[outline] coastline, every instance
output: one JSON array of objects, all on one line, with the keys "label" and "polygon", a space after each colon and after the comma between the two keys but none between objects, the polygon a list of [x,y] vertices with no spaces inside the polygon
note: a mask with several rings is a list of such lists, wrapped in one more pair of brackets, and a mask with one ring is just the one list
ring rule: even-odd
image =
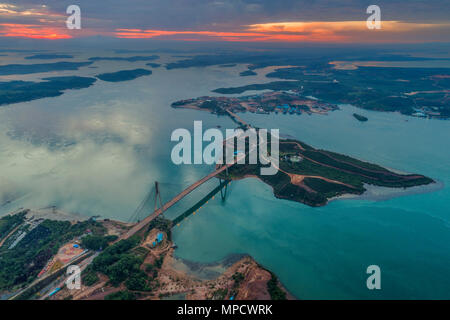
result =
[{"label": "coastline", "polygon": [[353,194],[346,194],[337,196],[329,199],[328,202],[340,200],[359,200],[378,201],[382,201],[404,196],[416,194],[421,194],[434,192],[442,189],[446,186],[443,182],[439,181],[435,181],[435,182],[425,185],[416,186],[407,188],[396,188],[377,186],[364,183],[364,187],[366,190],[363,194],[359,195]]},{"label": "coastline", "polygon": [[[259,263],[249,254],[232,253],[217,261],[204,263],[202,262],[196,262],[181,258],[176,257],[172,252],[170,259],[170,266],[174,272],[178,272],[189,278],[197,279],[203,281],[207,281],[212,283],[221,281],[221,278],[228,276],[234,273],[239,266],[243,264],[255,264],[254,268],[258,269],[259,277],[255,278],[263,277],[262,273],[267,272],[271,274],[274,273]],[[279,279],[277,281],[280,288],[286,295],[287,300],[298,300],[291,292],[290,293]],[[255,291],[263,296],[264,288],[259,288]]]},{"label": "coastline", "polygon": [[[367,190],[361,195],[348,193],[330,198],[327,201],[323,206],[325,206],[331,202],[339,200],[356,200],[379,201],[389,200],[390,199],[408,195],[430,193],[443,189],[445,186],[444,182],[434,180],[434,182],[426,185],[422,185],[405,188],[395,188],[378,186],[364,183],[364,188]],[[249,178],[254,178],[267,185],[272,189],[272,193],[275,199],[292,201],[292,200],[276,197],[273,187],[262,180],[256,175],[247,174],[237,178],[232,178],[233,181],[237,181]]]},{"label": "coastline", "polygon": [[[273,272],[262,266],[248,254],[232,254],[216,262],[208,263],[202,263],[186,260],[175,256],[176,246],[165,231],[154,226],[134,250],[144,250],[149,253],[145,258],[140,270],[145,270],[146,264],[154,264],[156,260],[161,259],[160,270],[155,278],[161,285],[153,292],[139,298],[144,299],[172,299],[189,300],[193,299],[244,300],[265,300],[280,299],[280,295],[287,299],[296,299],[281,283]],[[76,300],[104,299],[107,294],[111,294],[119,290],[127,290],[123,283],[117,288],[110,285],[108,277],[100,273],[96,275],[101,279],[92,285],[83,286],[82,290],[74,295],[64,288],[50,298],[48,290],[40,299],[47,297],[53,300],[70,298]],[[27,222],[48,220],[59,221],[69,221],[72,225],[94,218],[61,211],[53,207],[42,209],[20,209],[9,213],[9,215],[24,214]],[[130,224],[108,219],[100,219],[96,221],[100,223],[106,228],[106,235],[114,235],[119,236],[128,230]],[[154,237],[157,232],[164,233],[164,240],[160,246],[154,248],[148,247],[148,240]],[[56,259],[62,254],[62,248],[71,247],[73,243],[79,243],[79,238],[66,242],[59,247],[57,254],[52,255],[47,264]],[[83,271],[101,252],[95,252],[83,258]],[[36,278],[32,284],[24,289],[29,291],[34,289],[42,279]],[[60,287],[60,279],[51,279],[50,287]],[[2,296],[8,296],[9,292],[1,292]],[[273,284],[274,280],[276,284],[274,289]],[[138,296],[143,292],[137,292]],[[16,232],[17,228],[11,232]]]}]

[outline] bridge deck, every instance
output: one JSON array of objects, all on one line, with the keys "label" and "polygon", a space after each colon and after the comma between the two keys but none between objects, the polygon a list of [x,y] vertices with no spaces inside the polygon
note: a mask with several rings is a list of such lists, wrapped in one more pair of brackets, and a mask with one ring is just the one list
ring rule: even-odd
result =
[{"label": "bridge deck", "polygon": [[131,228],[130,230],[117,240],[124,239],[128,239],[139,231],[141,230],[153,220],[171,207],[201,185],[212,178],[216,176],[228,168],[235,164],[236,160],[232,163],[223,165],[218,169],[191,185],[165,204],[164,203],[163,207],[156,210],[151,214]]}]

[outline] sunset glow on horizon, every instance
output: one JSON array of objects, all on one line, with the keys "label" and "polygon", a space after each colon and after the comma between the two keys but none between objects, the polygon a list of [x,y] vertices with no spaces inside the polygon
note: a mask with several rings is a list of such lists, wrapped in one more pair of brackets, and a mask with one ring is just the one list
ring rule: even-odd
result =
[{"label": "sunset glow on horizon", "polygon": [[20,37],[36,39],[47,39],[52,40],[65,39],[69,39],[73,36],[63,33],[64,30],[55,28],[41,26],[41,25],[15,24],[0,24],[0,37]]},{"label": "sunset glow on horizon", "polygon": [[[95,35],[129,39],[150,39],[184,41],[215,41],[238,42],[325,42],[346,43],[359,42],[363,43],[392,42],[412,42],[449,41],[450,31],[450,22],[419,22],[396,20],[381,20],[381,30],[368,30],[365,18],[369,17],[363,9],[359,20],[344,19],[333,21],[322,20],[310,21],[291,21],[286,20],[261,23],[254,23],[258,21],[271,21],[264,17],[254,17],[250,20],[245,18],[244,13],[233,15],[233,20],[219,21],[212,17],[201,23],[179,23],[177,19],[158,21],[154,19],[143,20],[146,14],[142,15],[137,11],[129,10],[120,15],[116,12],[105,11],[104,16],[99,8],[87,9],[87,4],[82,6],[83,28],[74,32],[66,28],[66,20],[68,16],[63,5],[50,4],[44,5],[27,4],[20,5],[0,3],[0,37],[11,37],[54,40],[86,37]],[[131,15],[139,15],[139,18],[126,19]],[[289,17],[289,10],[284,14]],[[196,12],[200,17],[202,12]]]},{"label": "sunset glow on horizon", "polygon": [[[189,41],[256,41],[279,42],[351,42],[356,41],[365,42],[377,40],[368,36],[368,30],[366,25],[366,21],[315,21],[313,22],[279,22],[273,23],[255,24],[242,27],[242,31],[227,32],[215,31],[187,31],[183,30],[175,31],[170,31],[150,29],[116,29],[115,36],[121,38],[139,39],[162,38],[180,40],[186,40],[183,36],[190,35]],[[425,32],[441,28],[450,28],[450,24],[437,24],[411,23],[396,21],[383,21],[381,30],[374,31],[382,35],[392,35],[415,32]]]}]

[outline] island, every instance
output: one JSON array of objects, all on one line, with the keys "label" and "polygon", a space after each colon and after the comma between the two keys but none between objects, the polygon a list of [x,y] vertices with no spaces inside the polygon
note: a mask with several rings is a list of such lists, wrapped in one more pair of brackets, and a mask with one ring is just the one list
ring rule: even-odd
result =
[{"label": "island", "polygon": [[[158,217],[139,233],[127,238],[120,238],[134,225],[108,219],[88,218],[60,211],[54,207],[36,210],[22,209],[2,217],[0,222],[0,296],[4,299],[26,300],[30,299],[71,300],[123,300],[150,299],[155,300],[172,298],[183,299],[195,299],[236,300],[247,299],[270,300],[293,299],[274,274],[258,264],[254,259],[247,255],[232,255],[216,263],[203,264],[195,263],[176,258],[173,253],[176,248],[171,236],[173,221]],[[69,290],[65,284],[67,267],[75,263],[81,268],[81,290]]]},{"label": "island", "polygon": [[150,75],[152,74],[152,71],[144,69],[134,69],[132,70],[124,70],[116,72],[110,73],[105,73],[97,75],[96,76],[98,79],[109,82],[115,82],[128,81],[133,80],[140,77]]},{"label": "island", "polygon": [[241,71],[240,76],[250,76],[257,75],[257,73],[251,70],[247,70],[242,72]]},{"label": "island", "polygon": [[299,90],[292,90],[288,91],[281,91],[267,92],[263,94],[230,98],[228,97],[216,97],[206,96],[197,98],[178,101],[171,104],[172,108],[185,108],[202,110],[221,115],[226,115],[230,112],[234,113],[245,112],[264,114],[274,113],[293,114],[299,115],[303,113],[308,114],[319,114],[326,115],[329,111],[334,111],[339,109],[336,105],[315,99],[303,96]]},{"label": "island", "polygon": [[145,65],[152,67],[153,68],[157,68],[161,66],[161,64],[155,63],[148,63]]},{"label": "island", "polygon": [[355,113],[353,113],[353,117],[359,121],[361,122],[365,122],[368,121],[368,118],[359,114]]},{"label": "island", "polygon": [[0,105],[29,101],[42,98],[59,96],[63,94],[64,90],[88,88],[96,82],[96,78],[72,76],[68,76],[64,77],[55,77],[43,78],[44,81],[40,82],[24,81],[16,81],[0,82]]},{"label": "island", "polygon": [[238,87],[218,88],[212,92],[223,94],[239,94],[243,93],[247,91],[252,91],[271,90],[278,91],[282,90],[286,91],[291,90],[295,90],[301,88],[301,83],[296,81],[276,81],[260,84],[252,84]]},{"label": "island", "polygon": [[224,68],[231,68],[236,66],[236,64],[221,64],[223,65],[219,65],[219,67]]},{"label": "island", "polygon": [[159,59],[159,55],[152,55],[148,56],[142,56],[122,57],[92,57],[87,60],[94,61],[125,61],[130,62],[147,61]]},{"label": "island", "polygon": [[[262,163],[252,164],[236,164],[219,174],[219,178],[226,180],[237,180],[249,177],[257,178],[271,186],[276,197],[302,203],[314,207],[323,206],[327,204],[329,200],[346,195],[362,195],[366,190],[366,185],[394,188],[407,188],[432,184],[435,180],[419,174],[400,174],[377,165],[334,152],[317,149],[303,142],[292,139],[279,139],[279,162],[276,175],[260,175]],[[282,112],[291,114],[298,113],[310,113],[325,114],[329,111],[337,110],[336,106],[322,102],[316,99],[304,97],[300,91],[292,90],[288,92],[281,91],[249,96],[231,98],[227,97],[203,97],[172,102],[172,107],[202,110],[221,115],[229,116],[240,128],[249,129],[251,125],[242,120],[236,113],[249,111],[259,113]],[[248,137],[247,141],[246,154],[248,151]]]},{"label": "island", "polygon": [[36,59],[43,60],[62,59],[72,59],[73,57],[72,55],[54,54],[35,54],[37,55],[28,56],[23,59],[31,60]]},{"label": "island", "polygon": [[55,71],[74,70],[78,70],[80,67],[92,65],[92,62],[55,62],[57,63],[35,64],[14,64],[4,65],[0,66],[0,75],[16,75],[38,73],[51,72]]},{"label": "island", "polygon": [[[313,52],[301,52],[291,51],[258,54],[254,52],[234,54],[202,55],[166,64],[166,69],[197,67],[205,67],[214,65],[231,64],[248,64],[249,72],[261,68],[273,66],[280,67],[265,77],[278,79],[269,83],[257,83],[240,87],[218,88],[214,92],[225,94],[239,94],[249,90],[288,90],[298,88],[302,88],[304,95],[313,96],[332,103],[347,103],[363,109],[388,112],[399,112],[406,115],[424,118],[433,118],[446,119],[450,118],[450,73],[448,68],[387,67],[376,66],[377,62],[432,61],[438,58],[415,57],[406,55],[366,52],[362,51],[357,55],[353,52],[330,52],[319,57]],[[370,61],[375,62],[373,66],[360,66],[358,62]],[[337,61],[338,56],[344,57],[353,56],[352,61]],[[245,70],[245,75],[251,75]]]},{"label": "island", "polygon": [[402,174],[391,171],[378,165],[359,160],[342,154],[314,148],[300,141],[291,139],[279,139],[279,159],[278,172],[274,175],[260,175],[261,163],[236,165],[229,168],[227,173],[223,172],[219,175],[223,179],[237,180],[249,177],[257,178],[271,186],[274,194],[278,198],[299,202],[314,207],[325,206],[330,199],[346,195],[362,195],[366,190],[365,185],[370,185],[394,188],[407,188],[426,185],[436,182],[432,179],[419,174]]}]

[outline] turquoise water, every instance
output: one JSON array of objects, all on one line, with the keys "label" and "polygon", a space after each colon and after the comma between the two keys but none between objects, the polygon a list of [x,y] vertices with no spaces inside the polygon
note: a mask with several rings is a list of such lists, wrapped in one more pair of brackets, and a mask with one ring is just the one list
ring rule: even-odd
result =
[{"label": "turquoise water", "polygon": [[[447,147],[450,127],[446,121],[415,119],[396,114],[370,112],[358,109],[358,113],[369,117],[368,123],[357,122],[352,116],[355,108],[342,105],[342,110],[332,113],[328,117],[318,116],[259,115],[247,114],[242,117],[257,126],[273,128],[280,127],[284,133],[289,134],[314,146],[344,153],[399,170],[424,174],[444,183],[445,188],[431,193],[408,195],[383,201],[339,200],[320,208],[311,208],[304,205],[274,198],[270,187],[254,179],[233,182],[231,194],[223,207],[218,200],[175,229],[174,238],[178,245],[177,256],[204,262],[220,259],[231,253],[248,253],[263,265],[276,273],[288,289],[299,298],[306,299],[379,299],[422,299],[450,298],[450,228],[450,187],[450,151]],[[368,290],[366,286],[366,267],[373,264],[380,265],[382,290],[376,291]]]},{"label": "turquoise water", "polygon": [[[275,199],[269,187],[253,178],[232,183],[225,204],[217,197],[174,229],[174,238],[179,248],[175,254],[186,259],[201,262],[215,262],[233,253],[246,253],[277,274],[288,289],[299,298],[450,298],[450,228],[450,175],[449,122],[411,118],[395,114],[356,110],[370,119],[364,124],[352,118],[354,107],[342,105],[342,109],[327,116],[242,114],[244,119],[259,127],[276,128],[313,146],[343,153],[399,170],[424,174],[442,182],[445,187],[432,193],[414,194],[383,201],[337,200],[322,208],[311,208],[301,204]],[[204,127],[234,128],[234,124],[227,118],[191,110],[177,110],[170,108],[170,102],[210,94],[212,89],[268,81],[260,70],[258,76],[239,77],[238,73],[247,69],[241,65],[234,68],[209,67],[174,70],[155,69],[151,76],[123,83],[107,83],[99,81],[91,88],[69,91],[62,96],[0,107],[0,215],[20,207],[37,208],[55,205],[67,211],[112,218],[126,221],[157,179],[161,184],[164,202],[211,171],[212,166],[174,166],[170,159],[170,133],[177,128],[192,128],[194,120],[203,120]],[[22,80],[35,80],[45,76],[74,75],[92,76],[98,73],[145,67],[145,63],[101,62],[94,64],[100,68],[57,73],[20,76]],[[209,181],[165,214],[172,219],[207,194],[218,182]],[[366,287],[366,267],[372,264],[380,265],[381,273],[381,291],[369,291]],[[88,57],[103,53],[86,54],[74,60],[84,61]],[[171,61],[171,57],[163,56],[158,62]],[[22,62],[23,58],[15,57],[14,63]]]}]

